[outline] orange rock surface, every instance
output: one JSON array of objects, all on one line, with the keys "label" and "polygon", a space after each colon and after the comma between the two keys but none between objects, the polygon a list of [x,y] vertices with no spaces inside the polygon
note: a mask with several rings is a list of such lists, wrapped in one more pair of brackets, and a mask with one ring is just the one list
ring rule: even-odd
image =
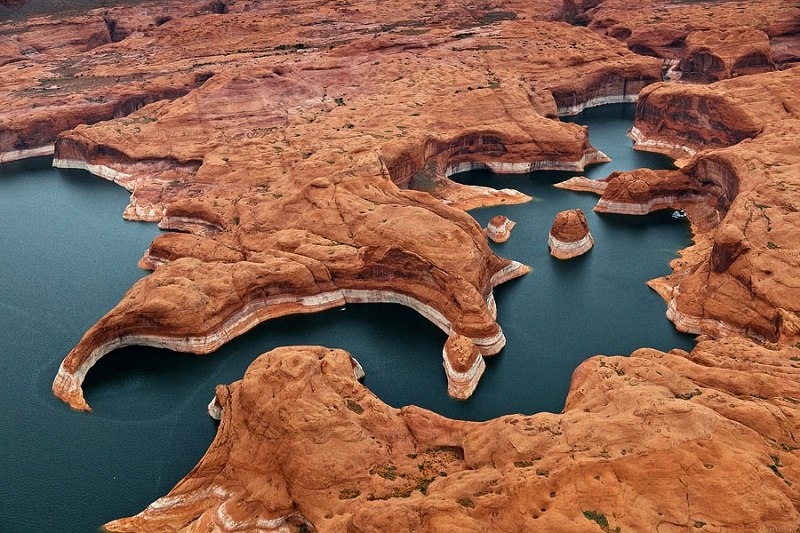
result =
[{"label": "orange rock surface", "polygon": [[[319,347],[279,348],[256,359],[240,382],[217,388],[216,399],[223,415],[216,438],[198,466],[168,494],[137,515],[106,524],[106,529],[113,532],[178,531],[299,530],[376,532],[393,531],[615,531],[702,530],[713,531],[792,531],[800,519],[797,494],[791,485],[800,475],[796,446],[796,403],[800,397],[799,369],[783,353],[740,339],[699,344],[692,354],[641,349],[628,357],[593,357],[576,369],[564,411],[560,414],[509,415],[483,423],[453,421],[414,406],[394,409],[381,402],[354,378],[352,361],[346,352]],[[720,353],[721,348],[737,354],[735,359]]]},{"label": "orange rock surface", "polygon": [[515,222],[502,215],[496,215],[490,219],[485,230],[486,236],[494,242],[499,243],[505,242],[510,238],[511,232],[516,225]]},{"label": "orange rock surface", "polygon": [[457,334],[449,336],[443,349],[443,364],[448,382],[448,395],[454,399],[465,400],[471,396],[476,388],[485,370],[485,364],[483,358],[475,345],[469,338]]},{"label": "orange rock surface", "polygon": [[[29,68],[25,61],[9,63],[6,69],[27,69],[30,79],[17,79],[5,98],[10,108],[0,146],[9,158],[28,155],[56,137],[54,165],[64,168],[84,168],[121,184],[132,192],[127,218],[160,222],[161,227],[182,233],[157,238],[140,264],[156,271],[141,281],[89,331],[65,359],[54,383],[54,392],[77,409],[88,409],[80,386],[89,368],[108,351],[129,344],[145,344],[204,354],[263,320],[289,313],[316,311],[345,303],[394,302],[413,307],[446,331],[471,338],[483,355],[497,353],[506,341],[494,315],[492,287],[529,271],[526,266],[494,256],[473,219],[460,210],[494,203],[527,201],[528,196],[512,191],[462,186],[447,177],[459,171],[485,166],[499,173],[546,169],[576,169],[607,158],[589,145],[584,128],[555,120],[558,109],[573,111],[587,101],[624,101],[660,76],[659,64],[585,29],[552,21],[564,17],[561,6],[510,2],[499,9],[463,10],[460,4],[432,7],[412,23],[364,4],[358,17],[343,8],[299,4],[289,20],[275,4],[260,4],[219,15],[193,13],[187,3],[177,5],[188,16],[144,27],[142,8],[117,9],[117,26],[140,28],[121,41],[92,49],[80,56],[43,55]],[[53,102],[67,101],[64,123],[52,119]],[[44,73],[54,89],[42,94],[30,88]],[[582,76],[568,81],[557,73],[568,67]],[[38,24],[30,23],[33,37],[43,39]],[[88,123],[58,134],[78,120]],[[43,109],[41,115],[28,113],[30,106]]]},{"label": "orange rock surface", "polygon": [[[217,437],[201,463],[169,493],[136,516],[106,524],[108,531],[292,531],[794,531],[800,521],[800,443],[800,318],[798,223],[800,178],[799,68],[756,74],[733,66],[752,53],[722,44],[743,23],[751,46],[765,54],[765,33],[775,69],[797,61],[798,6],[791,2],[680,2],[607,0],[413,4],[357,1],[348,3],[198,2],[176,0],[98,10],[80,18],[38,18],[0,24],[0,161],[53,152],[58,166],[85,168],[132,191],[127,218],[155,221],[167,231],[155,240],[140,264],[153,270],[89,331],[62,363],[53,391],[75,408],[88,409],[80,384],[97,358],[124,344],[147,344],[204,354],[267,318],[352,303],[389,300],[411,306],[446,330],[465,362],[499,351],[505,341],[494,313],[493,287],[528,269],[492,253],[480,228],[463,209],[528,199],[517,192],[461,186],[449,176],[478,166],[509,173],[541,168],[576,169],[605,157],[589,145],[585,129],[556,120],[592,104],[639,99],[634,137],[639,147],[680,156],[680,171],[632,171],[583,188],[602,192],[607,211],[647,212],[664,206],[687,210],[696,242],[672,263],[673,274],[650,283],[668,302],[668,314],[680,329],[702,334],[693,352],[639,349],[628,357],[592,356],[575,370],[564,412],[506,416],[483,423],[452,421],[413,406],[391,409],[358,383],[349,354],[320,347],[281,348],[257,358],[240,382],[218,388],[213,411],[222,417]],[[690,65],[705,45],[724,65],[718,76],[742,75],[710,85],[657,84],[668,66]]]},{"label": "orange rock surface", "polygon": [[584,213],[578,208],[557,213],[550,230],[548,237],[548,245],[552,256],[561,259],[570,259],[582,255],[591,249],[594,244],[594,240],[589,229]]}]

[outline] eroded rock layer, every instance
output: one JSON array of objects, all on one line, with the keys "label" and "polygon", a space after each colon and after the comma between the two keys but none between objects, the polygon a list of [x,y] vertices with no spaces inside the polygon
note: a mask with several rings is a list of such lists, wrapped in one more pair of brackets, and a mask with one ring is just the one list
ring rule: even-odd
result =
[{"label": "eroded rock layer", "polygon": [[485,363],[479,351],[475,345],[469,338],[459,335],[451,335],[447,340],[443,349],[443,365],[448,382],[448,395],[454,399],[466,400],[473,394],[485,370]]},{"label": "eroded rock layer", "polygon": [[584,213],[578,208],[557,213],[548,236],[548,244],[551,255],[559,259],[570,259],[581,255],[589,251],[594,246],[594,240],[589,229]]},{"label": "eroded rock layer", "polygon": [[603,0],[598,2],[580,2],[572,19],[608,36],[624,41],[632,51],[665,60],[665,68],[676,68],[677,77],[697,80],[712,81],[738,75],[766,71],[800,62],[800,7],[797,3],[778,0],[767,0],[756,2],[728,2],[668,0],[642,0],[633,10],[628,0]]},{"label": "eroded rock layer", "polygon": [[511,232],[516,225],[515,222],[502,215],[496,215],[490,219],[485,230],[486,236],[494,242],[499,243],[505,242],[510,238]]},{"label": "eroded rock layer", "polygon": [[[563,24],[563,6],[544,1],[532,4],[508,1],[500,8],[465,9],[457,2],[424,8],[412,25],[401,13],[365,3],[357,17],[345,8],[296,2],[290,17],[275,3],[232,4],[222,17],[191,2],[176,2],[173,20],[149,19],[164,8],[120,7],[113,11],[114,29],[130,29],[80,54],[44,44],[30,59],[26,54],[3,67],[18,75],[3,88],[8,109],[0,126],[0,151],[8,159],[45,152],[55,140],[54,165],[63,168],[83,168],[126,187],[132,193],[125,217],[157,222],[171,232],[156,239],[139,264],[155,271],[132,288],[119,304],[89,330],[64,361],[54,382],[54,392],[76,408],[88,409],[80,386],[89,368],[109,350],[135,342],[204,354],[264,320],[289,313],[311,312],[346,303],[393,302],[411,306],[449,333],[469,337],[483,355],[497,353],[506,341],[494,315],[492,287],[528,271],[527,267],[492,254],[480,229],[461,209],[530,199],[517,191],[462,186],[447,176],[481,166],[500,173],[547,169],[576,169],[607,158],[589,145],[584,128],[554,119],[560,108],[595,99],[631,99],[641,87],[660,78],[660,65],[588,30]],[[44,18],[19,25],[20,40],[53,44]],[[567,67],[582,73],[568,83],[557,73]],[[88,20],[105,22],[113,12],[96,12]],[[71,33],[79,20],[69,17],[60,22]]]},{"label": "eroded rock layer", "polygon": [[[687,210],[695,233],[695,245],[684,251],[682,260],[675,262],[673,275],[651,283],[669,302],[668,315],[682,331],[718,336],[739,333],[765,341],[793,344],[800,340],[800,287],[794,280],[800,279],[800,245],[794,237],[800,229],[798,197],[800,190],[800,153],[794,148],[800,126],[800,104],[796,90],[800,83],[800,67],[779,72],[741,77],[707,86],[685,85],[657,85],[644,91],[637,112],[637,127],[650,142],[638,145],[660,151],[657,144],[681,147],[686,152],[697,152],[680,171],[635,173],[610,178],[597,209],[616,212],[635,212],[667,207]],[[654,126],[650,94],[662,100],[657,115],[670,118]]]},{"label": "eroded rock layer", "polygon": [[[53,391],[75,408],[88,409],[80,386],[87,371],[104,353],[127,344],[147,344],[204,354],[265,319],[352,303],[387,301],[411,306],[445,330],[456,348],[443,354],[461,385],[474,383],[484,356],[498,351],[505,341],[495,315],[492,287],[527,271],[527,266],[493,255],[480,228],[462,209],[529,199],[516,191],[462,186],[448,177],[474,167],[514,173],[538,169],[576,170],[606,157],[589,146],[585,129],[555,120],[592,104],[640,100],[633,135],[638,146],[678,156],[680,171],[628,171],[601,181],[574,180],[566,186],[603,194],[598,210],[634,214],[667,207],[687,211],[696,242],[672,263],[673,274],[650,283],[668,302],[668,315],[682,330],[703,334],[693,352],[638,350],[629,357],[591,357],[575,371],[563,413],[507,416],[483,423],[455,422],[415,407],[390,409],[355,381],[356,364],[345,352],[316,347],[282,348],[256,359],[241,382],[219,388],[211,409],[221,420],[218,436],[202,462],[166,496],[135,516],[107,524],[109,531],[533,531],[794,531],[800,521],[798,427],[800,336],[798,243],[798,71],[798,10],[793,2],[679,2],[606,0],[415,4],[412,18],[407,3],[216,2],[175,0],[97,10],[83,17],[36,18],[0,25],[0,161],[54,153],[56,166],[88,169],[131,190],[127,218],[157,222],[166,231],[153,242],[140,265],[153,270],[83,337],[62,364]],[[741,75],[709,86],[656,83],[677,66],[703,80]],[[748,37],[744,48],[728,45],[737,32]]]},{"label": "eroded rock layer", "polygon": [[[106,524],[107,531],[333,531],[366,532],[405,531],[599,531],[604,524],[609,531],[707,530],[712,531],[792,531],[800,519],[795,483],[800,479],[800,463],[796,451],[797,418],[792,416],[800,397],[800,371],[786,355],[800,351],[778,352],[742,340],[700,343],[692,354],[641,349],[628,357],[591,357],[576,370],[564,411],[560,414],[509,415],[483,423],[453,421],[417,407],[390,408],[355,380],[352,360],[346,352],[318,347],[279,348],[256,359],[240,382],[217,388],[216,401],[223,414],[216,439],[198,466],[170,492],[137,515]],[[724,352],[737,351],[735,360]]]}]

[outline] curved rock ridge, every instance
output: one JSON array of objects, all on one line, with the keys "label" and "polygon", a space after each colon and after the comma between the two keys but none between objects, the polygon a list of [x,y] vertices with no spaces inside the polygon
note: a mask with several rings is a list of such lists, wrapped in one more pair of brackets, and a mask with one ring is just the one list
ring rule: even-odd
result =
[{"label": "curved rock ridge", "polygon": [[599,179],[591,179],[584,176],[576,176],[554,184],[554,187],[570,190],[577,192],[589,192],[601,195],[607,186],[608,185],[607,181]]},{"label": "curved rock ridge", "polygon": [[641,349],[626,357],[593,356],[576,369],[564,411],[560,414],[510,415],[481,423],[450,420],[415,406],[393,409],[380,401],[356,380],[348,352],[309,346],[278,348],[254,360],[241,381],[217,388],[215,403],[222,413],[218,434],[204,458],[173,490],[137,515],[105,524],[107,532],[215,530],[225,532],[283,527],[288,531],[538,531],[598,531],[598,522],[623,531],[656,531],[668,524],[679,530],[744,531],[791,531],[800,520],[794,486],[800,476],[797,452],[798,417],[789,416],[800,396],[800,371],[788,356],[800,351],[774,351],[738,338],[721,342],[701,342],[692,354]]},{"label": "curved rock ridge", "polygon": [[594,244],[594,240],[589,229],[584,213],[580,208],[558,212],[555,217],[548,236],[548,244],[551,255],[559,259],[570,259],[582,255],[590,250]]},{"label": "curved rock ridge", "polygon": [[496,215],[490,219],[484,231],[489,239],[496,243],[501,243],[505,242],[510,238],[511,232],[517,223],[502,215]]},{"label": "curved rock ridge", "polygon": [[[413,307],[467,347],[475,363],[504,344],[491,288],[528,270],[491,252],[480,227],[461,209],[527,199],[517,192],[465,187],[449,177],[474,166],[507,173],[536,168],[574,169],[603,156],[590,146],[584,129],[554,120],[589,104],[632,98],[642,87],[636,136],[684,159],[677,171],[624,173],[585,189],[607,191],[610,208],[640,213],[669,204],[687,210],[695,241],[672,263],[673,275],[651,281],[678,327],[701,335],[693,352],[639,349],[628,357],[593,356],[576,369],[562,414],[508,415],[482,423],[453,421],[412,406],[397,410],[385,405],[356,381],[358,367],[346,352],[318,347],[281,348],[256,359],[241,382],[219,387],[209,411],[221,420],[217,438],[199,465],[168,494],[137,515],[106,524],[108,531],[598,531],[794,531],[800,521],[798,420],[800,348],[798,222],[798,69],[736,77],[707,87],[670,84],[644,87],[683,57],[688,34],[747,25],[767,33],[776,67],[797,61],[798,6],[791,2],[640,2],[635,10],[624,0],[568,2],[506,0],[476,6],[450,0],[416,5],[410,19],[408,3],[205,2],[173,1],[115,8],[103,31],[94,18],[85,22],[111,39],[90,49],[80,23],[66,22],[62,34],[48,20],[0,25],[0,156],[8,159],[55,151],[57,165],[90,169],[133,192],[125,217],[153,221],[170,231],[155,240],[140,264],[153,270],[89,331],[63,362],[53,389],[74,407],[88,410],[80,384],[96,358],[125,343],[149,344],[202,353],[270,317],[356,302],[389,301]],[[587,22],[591,28],[575,28],[561,21]]]},{"label": "curved rock ridge", "polygon": [[448,395],[454,399],[465,400],[471,396],[477,387],[479,381],[485,370],[485,363],[479,349],[471,339],[460,335],[450,335],[447,340],[443,349],[443,365],[448,382]]},{"label": "curved rock ridge", "polygon": [[[585,29],[554,21],[564,14],[550,2],[505,2],[497,9],[464,10],[456,1],[425,9],[411,26],[400,11],[365,3],[358,16],[336,7],[297,2],[291,20],[274,4],[242,5],[222,16],[191,14],[186,3],[168,23],[142,26],[119,41],[99,46],[75,58],[43,53],[30,63],[31,78],[15,82],[16,92],[0,93],[13,121],[0,123],[0,152],[24,148],[24,142],[42,144],[57,134],[53,164],[62,168],[82,168],[120,184],[132,192],[125,218],[157,222],[172,233],[157,237],[139,264],[155,271],[138,284],[83,337],[65,359],[54,382],[54,392],[78,409],[88,409],[80,384],[96,360],[116,347],[134,342],[205,354],[271,316],[319,310],[346,303],[391,302],[411,306],[449,334],[468,336],[484,356],[499,352],[506,342],[495,316],[493,286],[528,272],[528,267],[492,254],[479,227],[462,209],[530,199],[517,191],[463,186],[448,176],[479,166],[500,173],[548,169],[576,169],[608,159],[589,144],[586,128],[555,119],[563,103],[616,97],[618,90],[632,94],[659,76],[659,63]],[[46,95],[30,88],[47,76],[54,88]],[[568,68],[579,74],[567,85],[558,70]],[[303,274],[287,281],[284,268]],[[59,97],[68,103],[62,108],[49,105]],[[274,275],[265,265],[285,265]],[[132,7],[131,21],[145,12]]]}]

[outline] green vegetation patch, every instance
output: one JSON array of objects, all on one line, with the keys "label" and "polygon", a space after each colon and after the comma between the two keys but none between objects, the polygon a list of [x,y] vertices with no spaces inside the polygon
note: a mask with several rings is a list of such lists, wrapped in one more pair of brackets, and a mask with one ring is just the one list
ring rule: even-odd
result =
[{"label": "green vegetation patch", "polygon": [[604,533],[620,533],[620,528],[618,527],[612,530],[610,527],[607,517],[603,514],[596,511],[591,510],[589,511],[583,511],[584,517],[588,520],[596,522]]}]

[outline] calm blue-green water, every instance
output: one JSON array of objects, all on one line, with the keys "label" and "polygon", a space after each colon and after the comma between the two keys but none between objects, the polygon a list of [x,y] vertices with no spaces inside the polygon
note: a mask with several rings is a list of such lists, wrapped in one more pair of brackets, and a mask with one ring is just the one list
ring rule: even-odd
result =
[{"label": "calm blue-green water", "polygon": [[[74,413],[51,396],[50,385],[61,360],[82,335],[143,273],[134,265],[157,231],[155,225],[126,222],[120,218],[128,194],[117,186],[87,174],[50,169],[47,159],[0,165],[0,373],[5,381],[0,390],[0,533],[94,531],[107,520],[136,513],[170,489],[202,457],[217,428],[204,412],[216,384],[238,380],[255,356],[281,344],[319,344],[351,350],[368,372],[365,384],[391,405],[419,404],[449,416],[480,420],[512,412],[558,411],[562,408],[572,370],[592,354],[626,354],[641,346],[692,348],[692,339],[676,333],[664,316],[664,303],[644,285],[647,279],[667,273],[669,260],[690,240],[687,226],[665,215],[636,218],[597,216],[591,210],[596,197],[550,187],[570,174],[543,173],[529,176],[492,176],[478,173],[459,178],[516,188],[536,197],[534,203],[473,212],[483,226],[492,215],[502,213],[519,222],[510,240],[495,250],[532,266],[533,272],[496,290],[500,320],[509,342],[503,353],[491,359],[475,396],[465,403],[448,400],[440,353],[446,336],[409,309],[391,305],[351,306],[344,310],[279,319],[262,325],[208,357],[200,357],[135,347],[110,354],[89,373],[85,389],[93,414]],[[669,167],[668,160],[632,151],[624,133],[632,122],[632,106],[611,106],[590,111],[578,119],[591,125],[592,142],[616,160],[597,167],[588,173],[601,177],[616,168]],[[551,258],[545,241],[557,210],[583,208],[597,244],[586,256],[565,263]]]}]

